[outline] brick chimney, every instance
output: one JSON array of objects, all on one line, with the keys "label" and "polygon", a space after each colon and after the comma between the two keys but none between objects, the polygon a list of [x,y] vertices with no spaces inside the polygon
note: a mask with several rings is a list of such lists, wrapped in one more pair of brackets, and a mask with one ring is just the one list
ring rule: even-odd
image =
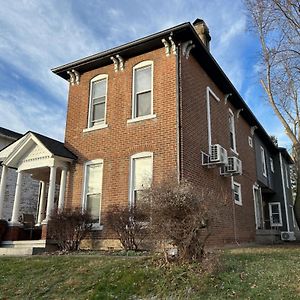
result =
[{"label": "brick chimney", "polygon": [[199,19],[197,18],[193,23],[193,25],[195,29],[201,40],[208,50],[209,52],[210,48],[210,43],[211,37],[209,33],[209,30],[205,22],[201,19]]}]

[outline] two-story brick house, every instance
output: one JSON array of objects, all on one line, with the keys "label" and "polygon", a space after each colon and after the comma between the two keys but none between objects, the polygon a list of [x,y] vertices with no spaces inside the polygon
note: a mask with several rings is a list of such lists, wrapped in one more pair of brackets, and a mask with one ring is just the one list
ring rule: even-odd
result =
[{"label": "two-story brick house", "polygon": [[[78,158],[69,175],[66,206],[82,206],[90,210],[99,224],[102,237],[105,237],[105,225],[102,220],[108,206],[112,204],[131,204],[138,200],[138,191],[143,189],[143,179],[150,177],[153,182],[157,183],[171,176],[187,179],[204,188],[221,189],[234,198],[233,206],[223,208],[224,220],[216,225],[210,242],[221,243],[251,241],[255,239],[255,208],[253,196],[254,186],[258,186],[258,166],[255,148],[249,144],[256,136],[279,153],[264,130],[209,52],[209,44],[210,38],[208,29],[202,20],[197,19],[193,25],[186,23],[113,49],[53,69],[54,73],[71,82],[69,94],[65,144]],[[242,163],[242,176],[221,176],[219,166],[212,168],[202,164],[201,153],[211,155],[212,146],[217,144],[226,149],[228,157],[237,157]]]},{"label": "two-story brick house", "polygon": [[[284,152],[282,156],[290,164],[290,158],[286,151],[277,148],[210,53],[209,48],[210,35],[204,21],[197,19],[193,24],[185,23],[138,40],[58,67],[51,70],[57,75],[70,82],[64,147],[72,153],[71,159],[63,166],[67,169],[66,188],[63,207],[81,207],[90,211],[94,219],[94,238],[98,239],[100,247],[114,242],[108,233],[105,221],[105,214],[108,208],[114,204],[129,206],[138,203],[139,192],[153,183],[159,183],[169,178],[186,179],[203,188],[213,190],[222,195],[230,198],[230,204],[218,209],[222,218],[214,223],[210,244],[236,243],[254,241],[258,230],[266,230],[266,227],[260,227],[258,205],[262,206],[261,192],[264,182],[260,180],[258,168],[262,167],[257,154],[258,141],[262,141],[267,150],[277,157]],[[274,177],[280,176],[280,165],[274,161]],[[279,186],[274,190],[284,205],[283,193]],[[220,200],[216,198],[209,203],[210,209],[214,209]],[[259,204],[255,203],[256,192],[260,196]],[[282,230],[293,231],[293,228],[282,227]],[[46,238],[46,221],[43,234]],[[272,213],[275,221],[276,207]],[[287,206],[289,215],[292,207]],[[281,218],[286,218],[282,210]]]}]

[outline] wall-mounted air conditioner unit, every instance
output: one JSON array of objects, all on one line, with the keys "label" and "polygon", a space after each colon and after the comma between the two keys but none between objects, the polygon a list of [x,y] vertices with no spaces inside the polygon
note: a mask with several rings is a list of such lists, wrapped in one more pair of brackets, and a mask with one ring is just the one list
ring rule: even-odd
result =
[{"label": "wall-mounted air conditioner unit", "polygon": [[228,157],[228,163],[226,167],[227,168],[227,172],[241,175],[242,173],[242,164],[241,160],[236,157]]},{"label": "wall-mounted air conditioner unit", "polygon": [[296,240],[295,233],[293,232],[281,232],[281,240],[286,241],[294,241]]},{"label": "wall-mounted air conditioner unit", "polygon": [[242,173],[242,164],[241,160],[236,157],[228,157],[228,161],[227,165],[221,167],[221,169],[220,174],[224,176],[241,175]]},{"label": "wall-mounted air conditioner unit", "polygon": [[222,145],[217,144],[213,144],[212,146],[211,144],[210,159],[210,163],[213,164],[227,164],[227,153],[226,149],[221,146]]}]

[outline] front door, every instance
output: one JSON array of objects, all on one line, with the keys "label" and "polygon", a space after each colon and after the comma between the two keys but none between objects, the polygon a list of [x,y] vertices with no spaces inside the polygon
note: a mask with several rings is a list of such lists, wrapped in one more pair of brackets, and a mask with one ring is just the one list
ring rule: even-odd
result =
[{"label": "front door", "polygon": [[259,188],[255,185],[253,187],[253,191],[254,203],[255,213],[256,229],[264,229],[264,223],[263,212],[262,201],[261,192]]}]

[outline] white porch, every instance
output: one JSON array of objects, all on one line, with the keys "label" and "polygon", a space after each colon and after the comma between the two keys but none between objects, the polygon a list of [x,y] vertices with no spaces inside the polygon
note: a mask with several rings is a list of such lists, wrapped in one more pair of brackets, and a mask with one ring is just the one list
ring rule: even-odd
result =
[{"label": "white porch", "polygon": [[[54,209],[63,210],[65,196],[67,177],[67,173],[70,165],[76,157],[60,142],[32,132],[29,132],[12,144],[0,151],[0,161],[2,161],[2,172],[0,184],[0,219],[3,219],[3,209],[7,180],[7,172],[9,167],[15,169],[17,173],[17,177],[13,207],[9,225],[11,234],[6,237],[11,240],[17,240],[21,238],[18,233],[23,226],[20,222],[20,217],[22,213],[20,206],[22,199],[22,182],[24,173],[28,173],[32,174],[33,179],[40,180],[40,185],[39,198],[35,223],[36,228],[43,227],[44,231]],[[59,183],[59,195],[56,203],[55,201],[55,190]],[[46,233],[43,232],[41,237],[46,238]]]}]

